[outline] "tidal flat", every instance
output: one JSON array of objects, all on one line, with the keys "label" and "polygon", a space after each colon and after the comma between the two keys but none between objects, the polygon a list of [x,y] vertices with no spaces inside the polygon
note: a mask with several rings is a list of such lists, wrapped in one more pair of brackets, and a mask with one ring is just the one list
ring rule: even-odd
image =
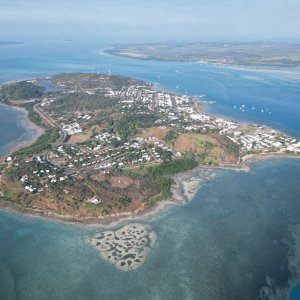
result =
[{"label": "tidal flat", "polygon": [[92,245],[100,254],[101,258],[112,264],[117,268],[124,271],[129,271],[137,269],[143,264],[151,249],[154,247],[157,237],[155,231],[148,231],[149,226],[134,223],[125,226],[116,231],[108,230],[110,231],[103,231],[99,233],[92,238],[88,239],[87,243]]},{"label": "tidal flat", "polygon": [[37,126],[28,120],[27,116],[27,112],[23,109],[16,107],[9,106],[0,104],[0,136],[1,140],[0,145],[0,158],[13,152],[20,148],[25,147],[34,142],[43,131],[43,129]]}]

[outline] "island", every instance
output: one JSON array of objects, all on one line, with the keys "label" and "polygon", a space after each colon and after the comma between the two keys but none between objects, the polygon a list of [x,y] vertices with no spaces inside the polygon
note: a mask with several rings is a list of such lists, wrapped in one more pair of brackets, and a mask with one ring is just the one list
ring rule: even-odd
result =
[{"label": "island", "polygon": [[0,41],[0,46],[3,46],[16,45],[24,44],[24,42],[10,41]]},{"label": "island", "polygon": [[300,44],[279,43],[271,42],[246,42],[242,43],[226,42],[204,42],[190,43],[169,42],[165,43],[154,43],[140,44],[118,45],[104,51],[112,55],[149,60],[178,61],[182,61],[198,63],[210,63],[251,66],[276,67],[297,67],[300,63]]},{"label": "island", "polygon": [[[0,206],[12,208],[23,213],[75,222],[100,222],[136,215],[152,209],[164,200],[182,203],[189,201],[197,187],[197,179],[211,176],[208,169],[218,167],[240,170],[246,168],[245,162],[250,156],[265,155],[289,155],[294,157],[300,155],[300,144],[299,140],[266,126],[232,121],[207,114],[203,106],[204,99],[157,90],[155,85],[143,81],[121,76],[111,75],[76,73],[66,73],[47,78],[16,82],[0,86],[0,99],[2,103],[24,108],[28,111],[28,118],[37,125],[44,128],[44,133],[31,145],[19,150],[2,160],[0,167]],[[134,268],[135,263],[129,264],[119,249],[123,244],[105,234],[103,238],[112,246],[119,250],[122,258],[120,267]],[[96,237],[90,242],[101,250],[103,246],[100,238]],[[134,255],[141,263],[148,250],[142,246],[142,256]],[[138,236],[140,242],[144,241],[144,235],[139,236],[131,230],[134,242]],[[46,89],[42,84],[46,80],[50,81],[53,89]],[[128,250],[131,258],[136,250]],[[194,172],[186,177],[187,171]]]}]

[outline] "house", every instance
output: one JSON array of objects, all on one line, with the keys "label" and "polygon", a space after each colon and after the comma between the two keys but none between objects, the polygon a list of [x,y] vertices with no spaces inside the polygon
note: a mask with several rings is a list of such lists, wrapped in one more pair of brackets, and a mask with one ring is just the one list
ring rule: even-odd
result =
[{"label": "house", "polygon": [[100,203],[102,201],[98,199],[93,199],[89,201],[91,202],[89,203],[95,204],[95,205]]},{"label": "house", "polygon": [[20,179],[22,183],[23,183],[27,182],[29,178],[27,174],[25,174],[20,178],[22,179]]}]

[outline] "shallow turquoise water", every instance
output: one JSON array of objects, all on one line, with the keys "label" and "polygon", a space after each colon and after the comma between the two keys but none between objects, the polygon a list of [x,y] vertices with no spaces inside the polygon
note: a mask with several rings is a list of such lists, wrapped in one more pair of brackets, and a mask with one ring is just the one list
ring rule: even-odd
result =
[{"label": "shallow turquoise water", "polygon": [[28,128],[27,125],[26,113],[16,110],[11,107],[0,105],[0,157],[8,153],[9,150],[23,141],[29,139],[36,134],[36,130],[32,128]]},{"label": "shallow turquoise water", "polygon": [[140,269],[129,273],[118,270],[100,259],[97,253],[83,241],[96,230],[33,219],[24,218],[10,212],[0,211],[0,299],[165,299],[255,299],[261,287],[265,285],[265,277],[268,273],[280,285],[286,284],[289,274],[287,263],[290,258],[288,241],[292,242],[290,225],[298,222],[300,210],[299,201],[300,187],[297,183],[300,179],[300,161],[285,159],[261,161],[253,164],[253,171],[249,173],[238,173],[231,171],[217,171],[214,179],[205,183],[191,203],[185,206],[173,206],[157,217],[145,221],[158,233],[158,241],[145,263]]},{"label": "shallow turquoise water", "polygon": [[[237,173],[230,171],[216,171],[216,178],[206,182],[191,203],[185,206],[172,206],[156,217],[145,221],[158,233],[157,244],[142,267],[136,271],[125,273],[102,261],[94,250],[85,244],[84,240],[96,230],[22,217],[4,210],[0,210],[0,299],[177,299],[256,299],[259,292],[266,284],[267,275],[276,281],[275,286],[284,287],[290,279],[294,280],[300,276],[290,265],[296,262],[297,244],[294,237],[298,234],[300,187],[300,160],[284,159],[272,159],[254,163],[251,173]],[[238,119],[268,124],[300,137],[300,93],[299,76],[286,73],[255,73],[222,66],[203,66],[191,64],[132,60],[99,54],[100,45],[69,43],[63,44],[51,41],[45,41],[38,44],[34,43],[0,48],[0,82],[48,75],[64,71],[88,71],[99,68],[101,72],[128,75],[158,83],[160,87],[168,90],[180,92],[194,95],[207,94],[207,99],[218,101],[215,105],[207,106],[210,111]],[[0,128],[0,151],[4,152],[27,132],[16,121],[18,114],[0,106],[2,124]],[[245,113],[238,111],[233,106],[247,105]],[[260,108],[268,108],[273,114],[262,114]],[[252,105],[258,109],[252,111]],[[272,295],[272,289],[267,290]]]}]

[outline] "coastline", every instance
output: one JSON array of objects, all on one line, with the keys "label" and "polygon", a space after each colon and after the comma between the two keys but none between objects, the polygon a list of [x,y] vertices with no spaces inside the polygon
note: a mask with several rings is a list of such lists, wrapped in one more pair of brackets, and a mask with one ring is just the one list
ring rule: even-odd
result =
[{"label": "coastline", "polygon": [[60,215],[45,211],[30,209],[26,211],[22,208],[14,207],[8,203],[4,203],[0,204],[0,209],[10,211],[25,217],[34,218],[56,222],[68,225],[73,225],[89,227],[99,227],[108,228],[117,226],[124,222],[137,221],[142,221],[147,218],[156,216],[167,207],[171,205],[184,205],[192,201],[202,182],[207,179],[203,177],[200,171],[206,170],[206,168],[200,167],[196,167],[195,169],[182,173],[180,173],[172,177],[175,183],[172,187],[173,196],[165,200],[158,202],[153,207],[146,207],[144,206],[132,212],[122,213],[104,216],[99,216],[98,218],[82,217],[78,217],[70,215]]},{"label": "coastline", "polygon": [[22,137],[18,140],[17,140],[13,143],[12,143],[7,152],[0,156],[0,162],[6,157],[11,155],[17,151],[21,149],[32,145],[44,132],[44,128],[40,127],[28,119],[28,113],[26,109],[24,108],[12,105],[2,104],[1,102],[1,105],[9,107],[13,109],[22,113],[24,117],[22,120],[17,120],[20,121],[22,126],[26,129],[27,132],[32,131],[30,135],[25,137],[26,138]]},{"label": "coastline", "polygon": [[[45,211],[37,209],[28,209],[21,207],[15,207],[8,202],[0,203],[0,209],[8,209],[27,217],[35,217],[59,222],[69,224],[110,227],[115,226],[122,222],[139,220],[156,215],[168,206],[172,204],[183,205],[189,203],[194,197],[204,181],[213,178],[213,170],[220,169],[237,171],[250,172],[250,167],[248,163],[256,159],[279,158],[300,158],[300,156],[294,156],[283,153],[262,153],[260,154],[252,154],[243,156],[240,163],[235,163],[228,165],[211,166],[201,165],[189,171],[176,174],[172,177],[174,183],[171,188],[172,197],[156,203],[151,207],[142,206],[134,211],[114,214],[105,216],[91,217],[83,217],[76,215],[60,215],[49,211]],[[19,142],[15,141],[16,145],[10,148],[9,152],[6,156],[18,150],[34,143],[45,130],[32,122],[28,118],[28,113],[25,108],[13,105],[2,104],[24,113],[24,126],[34,130],[36,134]],[[201,109],[205,110],[205,107]]]},{"label": "coastline", "polygon": [[274,153],[268,152],[270,153],[251,154],[246,155],[241,158],[243,162],[244,165],[250,168],[248,164],[256,160],[260,160],[272,158],[276,158],[280,159],[281,158],[300,159],[300,155],[292,155],[284,153],[280,153],[272,152]]},{"label": "coastline", "polygon": [[106,54],[104,55],[119,57],[132,59],[137,60],[146,60],[162,62],[183,62],[193,64],[198,64],[220,66],[229,68],[243,71],[247,71],[263,73],[281,73],[286,74],[295,75],[300,77],[300,72],[293,69],[294,68],[299,67],[299,65],[295,66],[282,65],[282,66],[278,65],[270,66],[267,65],[257,66],[241,64],[223,63],[206,62],[192,61],[187,60],[183,59],[166,59],[153,57],[137,56],[139,55],[134,56],[118,53],[110,52],[105,50],[100,53]]},{"label": "coastline", "polygon": [[99,216],[98,218],[84,217],[78,217],[71,215],[61,215],[45,211],[30,209],[26,211],[22,208],[14,207],[8,203],[3,203],[0,205],[0,209],[10,211],[24,217],[33,218],[55,222],[67,225],[72,225],[97,228],[109,228],[118,226],[123,223],[127,223],[133,221],[144,221],[148,218],[154,217],[171,205],[185,205],[191,202],[205,181],[212,180],[215,176],[215,170],[229,170],[237,172],[247,172],[251,171],[251,167],[248,165],[257,160],[273,158],[283,158],[300,159],[300,156],[293,156],[282,153],[264,153],[262,154],[252,154],[244,156],[242,163],[240,164],[229,166],[210,166],[200,165],[193,169],[185,172],[182,172],[172,176],[174,183],[171,188],[172,196],[165,200],[158,202],[153,207],[141,207],[135,211],[104,216]]}]

